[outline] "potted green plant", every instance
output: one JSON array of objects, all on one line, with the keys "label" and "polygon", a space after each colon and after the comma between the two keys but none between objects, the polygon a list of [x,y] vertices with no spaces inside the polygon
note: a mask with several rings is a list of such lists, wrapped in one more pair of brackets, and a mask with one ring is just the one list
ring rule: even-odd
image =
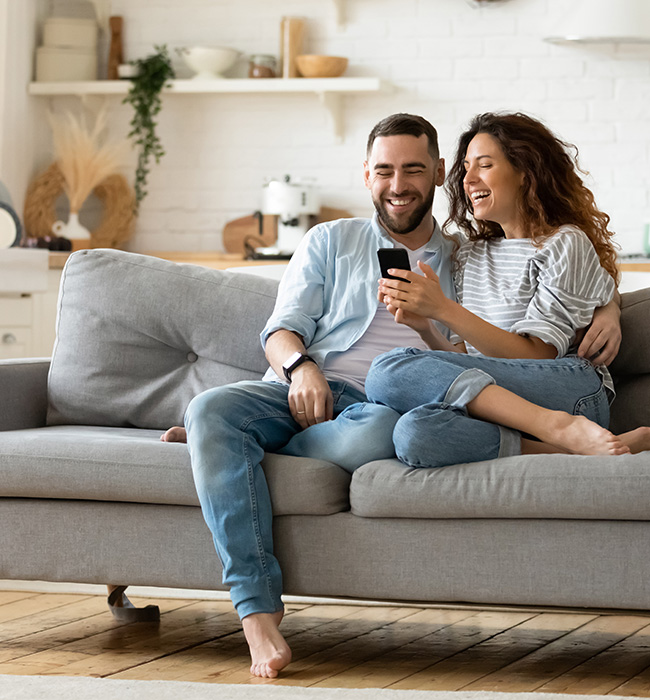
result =
[{"label": "potted green plant", "polygon": [[149,162],[152,156],[157,164],[165,152],[156,131],[157,123],[154,118],[160,112],[162,105],[160,94],[163,88],[175,75],[166,45],[154,45],[155,53],[144,58],[131,61],[137,72],[133,78],[129,92],[123,102],[131,105],[135,113],[130,123],[131,129],[129,135],[139,150],[137,167],[135,177],[136,211],[147,194],[146,185],[149,172]]}]

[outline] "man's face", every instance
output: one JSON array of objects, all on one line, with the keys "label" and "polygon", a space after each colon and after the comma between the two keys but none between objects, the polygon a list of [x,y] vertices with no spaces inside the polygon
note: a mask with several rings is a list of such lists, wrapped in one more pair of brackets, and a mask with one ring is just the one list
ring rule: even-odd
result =
[{"label": "man's face", "polygon": [[364,164],[364,181],[371,193],[373,203],[383,226],[390,234],[403,235],[425,229],[430,236],[430,220],[435,187],[444,184],[444,163],[442,159],[434,160],[428,150],[428,138],[424,134],[419,137],[408,135],[400,135],[379,137],[374,141],[369,158]]}]

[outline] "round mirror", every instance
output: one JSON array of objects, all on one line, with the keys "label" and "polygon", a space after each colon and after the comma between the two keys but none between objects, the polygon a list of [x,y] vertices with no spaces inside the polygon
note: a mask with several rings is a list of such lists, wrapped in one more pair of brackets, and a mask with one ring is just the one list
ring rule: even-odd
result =
[{"label": "round mirror", "polygon": [[0,202],[0,248],[8,248],[18,244],[21,233],[21,225],[18,217],[12,207],[5,203]]}]

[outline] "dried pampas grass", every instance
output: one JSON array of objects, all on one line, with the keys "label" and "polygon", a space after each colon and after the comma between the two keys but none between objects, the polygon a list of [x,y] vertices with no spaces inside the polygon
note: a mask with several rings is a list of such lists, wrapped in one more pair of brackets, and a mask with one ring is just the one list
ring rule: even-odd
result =
[{"label": "dried pampas grass", "polygon": [[83,203],[93,190],[110,176],[116,174],[126,164],[130,150],[128,142],[124,141],[107,142],[104,136],[107,120],[106,110],[98,112],[93,129],[89,129],[84,115],[78,117],[68,111],[59,116],[48,112],[48,117],[52,130],[54,147],[58,167],[64,179],[64,190],[68,197],[71,212],[79,212]]},{"label": "dried pampas grass", "polygon": [[[135,193],[123,175],[114,173],[94,188],[94,195],[104,204],[104,216],[98,228],[91,232],[91,247],[110,247],[119,248],[132,236],[135,226]],[[57,218],[56,213],[56,200],[64,191],[65,181],[57,163],[53,163],[31,182],[26,193],[24,212],[24,224],[28,236],[41,238],[52,235],[52,226]]]}]

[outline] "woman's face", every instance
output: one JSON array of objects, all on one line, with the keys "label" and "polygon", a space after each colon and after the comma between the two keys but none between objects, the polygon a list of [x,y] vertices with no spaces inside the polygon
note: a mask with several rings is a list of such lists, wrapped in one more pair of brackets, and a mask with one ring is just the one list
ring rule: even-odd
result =
[{"label": "woman's face", "polygon": [[503,229],[507,238],[518,238],[527,237],[518,206],[524,176],[522,172],[516,170],[506,157],[498,141],[488,134],[478,133],[468,145],[464,163],[466,172],[463,182],[465,191],[471,202],[475,219],[498,223]]}]

